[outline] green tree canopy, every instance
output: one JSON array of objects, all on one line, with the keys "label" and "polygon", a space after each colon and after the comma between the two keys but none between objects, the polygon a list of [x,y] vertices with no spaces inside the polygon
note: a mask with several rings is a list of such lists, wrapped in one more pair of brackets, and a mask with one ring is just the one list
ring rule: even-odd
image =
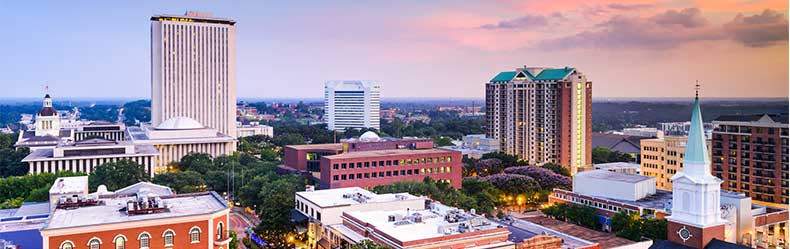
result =
[{"label": "green tree canopy", "polygon": [[189,170],[191,171],[175,172],[171,172],[161,173],[154,176],[153,181],[154,183],[171,187],[172,189],[178,193],[188,193],[204,191],[206,190],[206,185],[205,181],[200,173]]},{"label": "green tree canopy", "polygon": [[595,147],[592,151],[592,160],[594,164],[604,163],[617,162],[630,162],[634,159],[628,154],[617,151],[613,151],[608,148],[604,147]]},{"label": "green tree canopy", "polygon": [[150,179],[149,175],[145,170],[143,166],[129,160],[121,160],[116,162],[109,162],[96,167],[89,176],[89,184],[91,190],[95,190],[99,185],[105,185],[110,192],[142,181],[149,181]]}]

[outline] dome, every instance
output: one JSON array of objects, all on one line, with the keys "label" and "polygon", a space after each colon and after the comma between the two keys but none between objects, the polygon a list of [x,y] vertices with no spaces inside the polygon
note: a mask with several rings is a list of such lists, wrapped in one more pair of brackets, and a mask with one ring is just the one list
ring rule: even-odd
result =
[{"label": "dome", "polygon": [[161,130],[174,130],[195,129],[201,129],[205,127],[199,123],[199,122],[191,118],[185,117],[175,117],[164,121],[157,126],[156,129]]},{"label": "dome", "polygon": [[361,141],[366,142],[374,141],[377,141],[381,138],[374,132],[372,131],[368,131],[364,133],[359,137],[360,142]]}]

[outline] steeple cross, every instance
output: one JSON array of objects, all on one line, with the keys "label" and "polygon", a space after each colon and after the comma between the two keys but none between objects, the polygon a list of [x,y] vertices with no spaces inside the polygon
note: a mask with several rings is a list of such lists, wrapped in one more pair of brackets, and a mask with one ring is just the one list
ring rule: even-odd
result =
[{"label": "steeple cross", "polygon": [[695,90],[695,96],[698,97],[699,97],[699,91],[701,87],[701,86],[698,81],[696,81]]}]

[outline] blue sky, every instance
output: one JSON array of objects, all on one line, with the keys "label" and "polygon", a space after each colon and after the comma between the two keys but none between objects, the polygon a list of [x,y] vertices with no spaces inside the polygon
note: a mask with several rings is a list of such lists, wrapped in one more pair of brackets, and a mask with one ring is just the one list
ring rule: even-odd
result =
[{"label": "blue sky", "polygon": [[383,97],[483,97],[484,83],[497,73],[524,65],[577,67],[594,82],[594,97],[680,97],[692,95],[693,81],[700,80],[703,85],[703,96],[722,97],[788,97],[787,1],[609,1],[595,2],[570,0],[552,1],[504,1],[402,1],[392,2],[350,1],[280,2],[252,1],[222,2],[150,1],[111,3],[100,1],[56,1],[50,2],[0,1],[0,53],[0,97],[40,97],[46,84],[54,96],[75,97],[124,97],[147,98],[150,94],[150,16],[157,14],[182,14],[188,10],[213,12],[215,16],[236,19],[238,28],[238,96],[243,97],[321,97],[323,81],[334,79],[368,79],[382,81]]}]

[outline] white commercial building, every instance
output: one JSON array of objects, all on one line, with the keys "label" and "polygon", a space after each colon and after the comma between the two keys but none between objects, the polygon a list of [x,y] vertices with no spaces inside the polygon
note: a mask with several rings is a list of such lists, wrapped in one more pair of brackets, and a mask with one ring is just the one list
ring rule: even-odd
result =
[{"label": "white commercial building", "polygon": [[58,171],[68,171],[90,173],[98,166],[110,162],[116,162],[122,160],[129,160],[141,165],[145,168],[146,172],[153,176],[153,166],[154,158],[159,154],[154,146],[148,145],[135,145],[128,141],[115,141],[97,138],[79,141],[59,144],[53,148],[42,148],[33,151],[21,161],[29,164],[29,173],[33,174],[44,173],[54,173]]},{"label": "white commercial building", "polygon": [[237,125],[237,132],[236,137],[238,138],[245,137],[249,136],[262,135],[270,137],[273,137],[273,127],[266,125],[260,125],[259,122],[251,122],[247,125],[243,125],[239,123]]},{"label": "white commercial building", "polygon": [[630,201],[635,201],[646,197],[656,193],[655,178],[641,175],[620,173],[606,170],[591,170],[577,173],[573,178],[573,192],[578,194],[595,196],[605,192],[607,197]]},{"label": "white commercial building", "polygon": [[205,127],[194,119],[183,117],[176,117],[167,120],[158,126],[154,127],[145,125],[141,127],[128,127],[127,130],[130,140],[136,145],[152,145],[157,149],[159,153],[154,163],[154,172],[161,172],[174,162],[180,161],[182,157],[190,153],[205,153],[215,157],[222,155],[228,155],[235,151],[235,139],[212,128]]},{"label": "white commercial building", "polygon": [[312,191],[312,186],[308,186],[308,191],[297,192],[295,196],[295,209],[313,220],[308,232],[308,242],[311,246],[315,246],[323,238],[326,244],[331,238],[325,238],[324,230],[333,225],[341,224],[343,219],[341,217],[344,212],[354,211],[393,210],[416,210],[425,209],[426,202],[426,198],[412,195],[408,193],[386,194],[376,194],[367,190],[357,187],[342,188],[319,190]]},{"label": "white commercial building", "polygon": [[380,87],[379,83],[372,81],[355,81],[346,80],[342,81],[327,81],[324,86],[325,114],[325,119],[330,130],[343,130],[347,128],[371,128],[380,129]]},{"label": "white commercial building", "polygon": [[206,126],[232,136],[236,135],[235,111],[236,104],[236,29],[234,20],[213,17],[209,14],[188,12],[184,15],[156,15],[151,18],[151,44],[152,124],[155,128],[167,120],[176,117],[188,117],[196,120]]}]

